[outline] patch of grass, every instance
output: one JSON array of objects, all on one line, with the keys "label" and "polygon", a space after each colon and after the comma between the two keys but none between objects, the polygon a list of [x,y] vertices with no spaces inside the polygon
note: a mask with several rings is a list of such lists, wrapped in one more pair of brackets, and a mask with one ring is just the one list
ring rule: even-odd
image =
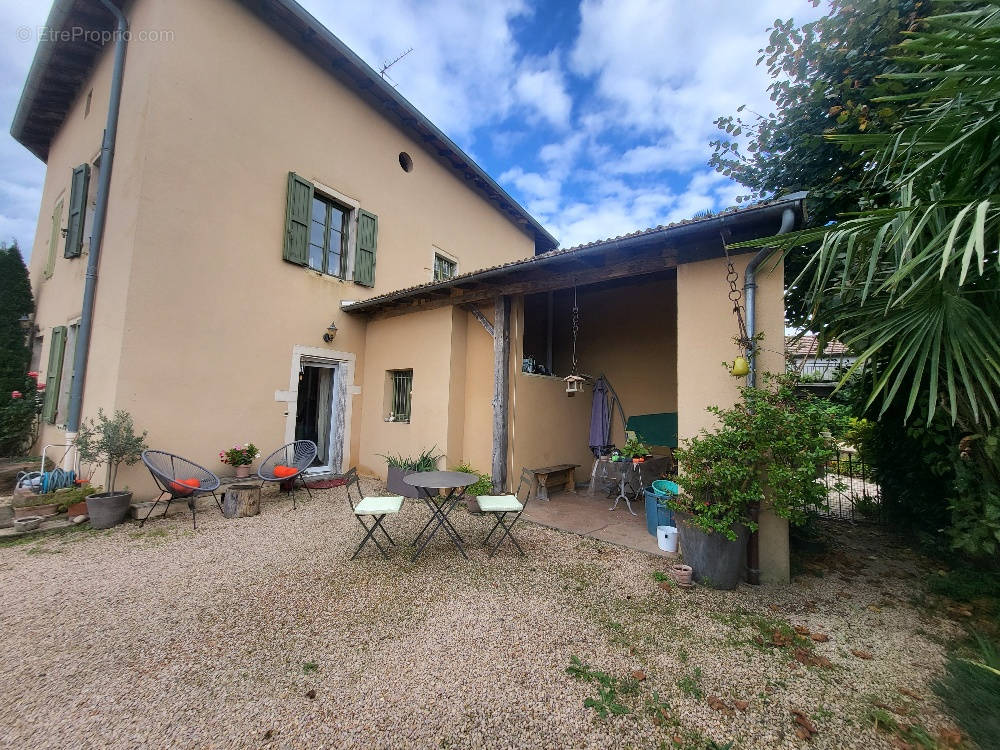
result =
[{"label": "patch of grass", "polygon": [[699,682],[703,676],[701,668],[696,667],[691,675],[684,675],[676,682],[677,686],[684,695],[699,700],[704,697],[704,693]]},{"label": "patch of grass", "polygon": [[749,643],[759,648],[784,647],[802,648],[810,651],[815,648],[815,643],[807,636],[799,635],[789,621],[746,611],[739,611],[731,613],[712,613],[712,617],[739,630],[750,630],[754,633],[749,637]]},{"label": "patch of grass", "polygon": [[928,578],[927,585],[930,592],[960,602],[973,603],[980,609],[989,614],[1000,612],[1000,572],[983,571],[963,566],[946,572],[942,571]]},{"label": "patch of grass", "polygon": [[310,661],[302,664],[302,672],[305,674],[316,674],[319,670],[319,665],[315,662]]},{"label": "patch of grass", "polygon": [[933,689],[943,701],[950,714],[970,738],[983,748],[1000,747],[1000,652],[995,644],[981,635],[975,635],[975,651],[957,651],[949,657],[944,677],[934,684]]},{"label": "patch of grass", "polygon": [[594,709],[601,718],[607,718],[611,715],[631,715],[631,709],[622,703],[619,696],[633,694],[638,692],[638,682],[631,678],[620,678],[614,677],[605,672],[593,669],[573,654],[569,665],[566,669],[567,674],[586,682],[595,684],[598,694],[596,698],[588,697],[584,702],[585,707]]}]

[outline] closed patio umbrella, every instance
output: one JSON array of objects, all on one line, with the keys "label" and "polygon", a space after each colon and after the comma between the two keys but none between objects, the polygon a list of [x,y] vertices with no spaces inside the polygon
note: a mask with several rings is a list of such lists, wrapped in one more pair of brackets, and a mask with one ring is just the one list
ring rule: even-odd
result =
[{"label": "closed patio umbrella", "polygon": [[594,383],[594,395],[590,425],[589,445],[596,458],[602,455],[609,444],[611,412],[608,401],[608,383],[603,377],[599,377]]}]

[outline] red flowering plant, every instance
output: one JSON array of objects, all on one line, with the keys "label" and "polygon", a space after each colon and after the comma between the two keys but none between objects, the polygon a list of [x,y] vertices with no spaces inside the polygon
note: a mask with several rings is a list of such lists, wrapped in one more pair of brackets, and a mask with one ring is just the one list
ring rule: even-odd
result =
[{"label": "red flowering plant", "polygon": [[239,466],[250,465],[260,456],[260,451],[253,443],[248,441],[245,445],[236,444],[231,448],[219,453],[219,458],[222,463],[234,466]]},{"label": "red flowering plant", "polygon": [[811,512],[826,502],[827,487],[818,480],[826,463],[836,455],[836,439],[847,431],[849,420],[842,408],[828,401],[795,392],[794,378],[787,376],[765,376],[764,388],[742,388],[742,398],[731,408],[710,407],[708,411],[717,417],[717,425],[687,440],[677,454],[680,471],[677,481],[683,492],[667,502],[673,509],[691,515],[687,522],[706,533],[719,533],[732,540],[738,538],[734,526],[742,523],[753,530],[757,527],[750,518],[750,508],[760,502],[796,526],[804,523]]},{"label": "red flowering plant", "polygon": [[37,438],[39,423],[39,418],[44,400],[44,385],[37,382],[37,372],[28,372],[17,388],[8,393],[0,394],[0,456],[11,456],[20,455],[30,448]]}]

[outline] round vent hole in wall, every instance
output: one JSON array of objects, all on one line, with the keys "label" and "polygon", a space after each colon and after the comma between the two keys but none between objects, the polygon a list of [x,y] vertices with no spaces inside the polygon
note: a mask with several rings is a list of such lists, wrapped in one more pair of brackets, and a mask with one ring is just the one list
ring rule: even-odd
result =
[{"label": "round vent hole in wall", "polygon": [[404,171],[408,173],[412,171],[413,167],[413,162],[411,156],[406,152],[400,152],[398,157],[399,163],[401,167]]}]

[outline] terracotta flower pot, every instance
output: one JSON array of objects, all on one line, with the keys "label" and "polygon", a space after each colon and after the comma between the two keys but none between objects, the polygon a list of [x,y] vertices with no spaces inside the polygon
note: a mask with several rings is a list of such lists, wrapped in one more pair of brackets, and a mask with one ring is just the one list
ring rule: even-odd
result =
[{"label": "terracotta flower pot", "polygon": [[249,478],[251,471],[251,465],[241,465],[235,467],[235,474],[236,478]]},{"label": "terracotta flower pot", "polygon": [[76,516],[83,515],[87,515],[88,511],[85,499],[84,501],[68,506],[66,513],[67,517],[71,519]]},{"label": "terracotta flower pot", "polygon": [[693,570],[690,566],[681,564],[671,565],[669,572],[670,575],[676,583],[682,586],[690,585],[692,581]]}]

